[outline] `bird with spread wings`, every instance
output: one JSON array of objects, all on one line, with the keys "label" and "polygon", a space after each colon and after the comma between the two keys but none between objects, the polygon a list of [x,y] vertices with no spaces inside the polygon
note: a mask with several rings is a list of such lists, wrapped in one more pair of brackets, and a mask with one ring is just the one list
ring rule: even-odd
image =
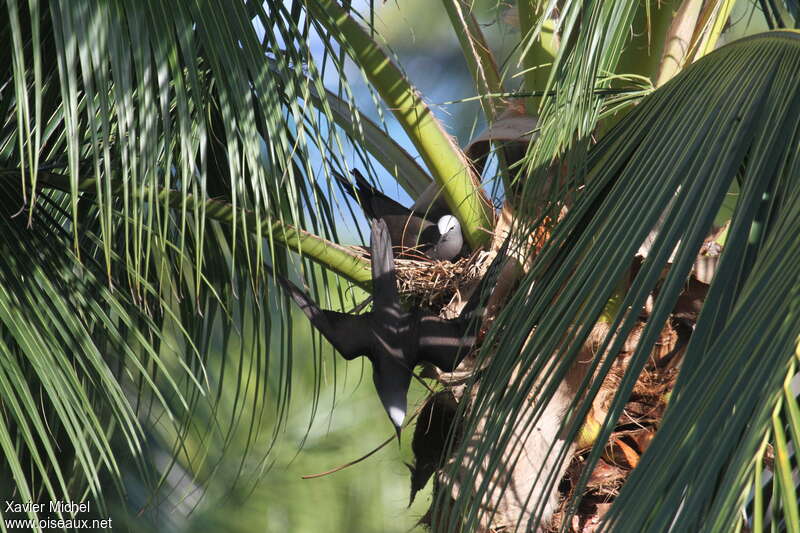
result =
[{"label": "bird with spread wings", "polygon": [[431,363],[445,372],[453,371],[475,345],[482,310],[478,306],[483,288],[490,280],[496,278],[500,254],[493,262],[483,280],[456,319],[444,319],[418,308],[407,310],[401,304],[395,281],[395,270],[390,233],[385,221],[379,219],[372,222],[371,247],[373,295],[372,310],[361,314],[353,314],[321,309],[300,289],[285,278],[277,276],[279,282],[316,328],[346,360],[350,360],[360,356],[366,356],[372,363],[374,384],[379,397],[398,435],[406,414],[407,404],[406,397],[414,367],[421,362]]}]

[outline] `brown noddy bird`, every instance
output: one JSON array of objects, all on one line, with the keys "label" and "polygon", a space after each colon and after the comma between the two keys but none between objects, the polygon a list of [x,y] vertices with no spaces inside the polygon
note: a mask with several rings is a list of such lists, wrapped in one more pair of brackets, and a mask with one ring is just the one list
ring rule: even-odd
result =
[{"label": "brown noddy bird", "polygon": [[464,240],[458,219],[438,208],[427,213],[406,208],[371,185],[358,170],[354,169],[352,173],[355,183],[353,184],[340,174],[334,171],[334,176],[341,184],[346,192],[360,204],[366,216],[372,220],[381,219],[386,221],[393,245],[405,250],[418,250],[430,258],[437,260],[452,260],[460,254],[464,245]]},{"label": "brown noddy bird", "polygon": [[345,359],[350,360],[365,355],[372,363],[374,384],[379,397],[399,437],[407,406],[406,396],[412,376],[412,370],[418,363],[427,362],[446,372],[453,371],[475,345],[482,312],[478,307],[482,290],[487,280],[496,278],[499,271],[497,259],[493,262],[481,283],[456,319],[444,319],[419,309],[405,310],[400,303],[395,281],[395,271],[389,230],[384,220],[373,220],[371,242],[373,289],[373,305],[371,311],[358,315],[321,309],[300,289],[283,277],[275,277],[307,316],[311,322]]}]

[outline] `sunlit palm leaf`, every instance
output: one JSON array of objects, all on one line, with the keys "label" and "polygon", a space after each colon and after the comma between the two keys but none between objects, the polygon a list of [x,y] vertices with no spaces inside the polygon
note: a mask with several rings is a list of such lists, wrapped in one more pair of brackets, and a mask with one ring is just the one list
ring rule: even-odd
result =
[{"label": "sunlit palm leaf", "polygon": [[[524,68],[538,73],[527,80],[543,78],[541,72],[550,73],[545,83],[527,89],[544,91],[549,97],[535,100],[538,104],[540,136],[530,148],[532,156],[526,160],[524,177],[532,173],[535,179],[528,179],[520,186],[525,204],[539,203],[544,195],[554,201],[568,193],[561,187],[552,187],[552,162],[558,159],[581,172],[586,160],[586,153],[596,136],[618,121],[631,102],[623,100],[624,105],[612,106],[603,93],[610,87],[630,86],[630,80],[639,77],[647,83],[655,82],[673,11],[680,4],[630,1],[607,2],[597,1],[584,2],[570,1],[561,2],[538,0],[533,6],[520,7],[521,13],[528,11],[522,19],[529,19],[521,44]],[[717,0],[703,4],[712,16],[710,22],[720,25],[715,34],[710,27],[697,28],[710,52],[714,49],[729,12],[721,9],[722,4],[731,6],[732,2]],[[552,39],[546,35],[552,30],[558,35],[558,46],[551,65],[541,65],[541,53],[527,54]],[[607,116],[609,107],[616,107],[614,116]]]},{"label": "sunlit palm leaf", "polygon": [[[27,216],[14,216],[7,208],[20,205],[19,191],[3,182],[2,247],[4,251],[0,305],[2,364],[0,381],[5,409],[2,422],[4,469],[11,469],[19,495],[33,497],[41,491],[54,501],[79,496],[73,491],[87,485],[100,506],[104,500],[101,479],[119,472],[117,455],[112,449],[112,436],[138,461],[143,449],[143,431],[130,396],[138,388],[142,397],[160,404],[169,418],[186,409],[185,388],[179,385],[185,370],[165,368],[158,351],[168,347],[156,322],[123,295],[109,291],[101,266],[93,260],[80,264],[71,250],[71,234],[62,227],[66,219],[64,195],[41,193],[32,214],[33,228],[27,229]],[[4,478],[4,490],[10,490],[9,478]],[[169,406],[165,397],[173,398],[175,409]],[[191,376],[191,387],[197,388],[198,382]],[[14,446],[8,439],[16,433]]]},{"label": "sunlit palm leaf", "polygon": [[[75,478],[102,503],[101,479],[119,477],[119,461],[149,461],[140,424],[155,424],[163,444],[189,472],[207,481],[219,457],[194,416],[198,411],[258,430],[262,422],[281,427],[291,390],[292,362],[284,348],[291,331],[279,328],[284,341],[270,353],[272,323],[266,309],[277,304],[263,280],[267,258],[285,272],[294,260],[285,248],[306,249],[301,228],[312,227],[322,236],[336,236],[331,207],[315,182],[311,153],[324,153],[326,163],[341,167],[341,153],[349,146],[339,140],[335,122],[307,44],[308,24],[298,26],[296,7],[271,1],[256,9],[270,25],[260,28],[253,21],[252,4],[233,3],[221,9],[217,2],[144,2],[140,3],[42,2],[9,2],[0,9],[0,31],[5,45],[0,53],[0,177],[5,193],[1,206],[6,226],[0,268],[7,272],[2,298],[3,393],[7,419],[0,440],[13,482],[26,498],[43,489],[55,500],[72,500],[65,487]],[[242,343],[239,383],[232,407],[218,405],[221,383],[209,383],[205,366],[211,351],[219,349],[219,338]],[[331,256],[327,241],[312,238],[320,254]],[[319,113],[308,113],[309,96],[316,90]],[[151,482],[164,484],[168,471],[162,468]],[[61,446],[74,449],[73,457],[55,452]],[[224,423],[221,428],[223,449],[229,440]],[[120,441],[128,447],[123,453],[113,446]],[[25,409],[41,402],[43,411]],[[271,69],[278,62],[280,77]]]}]

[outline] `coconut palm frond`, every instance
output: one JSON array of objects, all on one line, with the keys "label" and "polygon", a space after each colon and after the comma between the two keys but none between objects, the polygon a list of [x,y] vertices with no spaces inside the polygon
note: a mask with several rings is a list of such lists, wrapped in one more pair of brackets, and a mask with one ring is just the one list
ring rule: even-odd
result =
[{"label": "coconut palm frond", "polygon": [[[290,322],[269,311],[285,305],[264,279],[269,268],[304,271],[320,290],[343,292],[337,277],[316,278],[322,263],[366,287],[363,258],[323,239],[336,239],[335,207],[318,182],[331,165],[344,169],[343,152],[354,149],[366,161],[366,151],[345,141],[321,83],[321,70],[308,48],[309,18],[298,16],[301,3],[233,3],[220,10],[218,2],[69,2],[11,1],[0,7],[0,31],[5,45],[0,53],[0,183],[5,192],[1,205],[5,226],[2,247],[4,317],[0,329],[5,374],[0,379],[5,407],[0,443],[8,461],[6,477],[23,497],[45,492],[54,500],[75,500],[67,493],[88,485],[98,502],[109,478],[119,483],[120,463],[131,459],[154,487],[164,483],[170,466],[147,470],[153,454],[142,435],[155,431],[162,447],[174,451],[174,463],[201,481],[208,477],[233,428],[249,423],[254,431],[271,424],[276,433],[285,420],[293,376]],[[217,373],[206,368],[218,350],[239,354],[238,362]],[[218,403],[223,380],[234,392],[231,405]],[[340,116],[349,101],[342,97],[333,104]],[[200,429],[198,420],[213,421],[211,434]],[[307,358],[317,370],[323,365],[318,353]],[[317,262],[299,261],[293,250]]]},{"label": "coconut palm frond", "polygon": [[[161,307],[147,310],[128,295],[109,288],[102,263],[89,254],[97,245],[90,240],[91,228],[84,234],[83,261],[72,250],[72,236],[67,229],[69,199],[62,193],[40,192],[28,228],[28,216],[18,211],[22,198],[19,189],[3,181],[2,248],[12,253],[4,253],[0,310],[2,358],[1,383],[4,410],[0,430],[4,460],[4,492],[33,500],[43,494],[55,501],[76,497],[75,488],[86,487],[102,508],[105,487],[119,475],[120,446],[131,462],[141,464],[146,438],[140,418],[144,403],[159,407],[172,420],[186,414],[190,391],[202,390],[202,373],[168,356],[183,347],[189,360],[196,359],[198,352],[184,337],[168,335],[162,329],[165,313]],[[148,299],[158,301],[158,293],[147,286]],[[137,396],[142,403],[131,402]]]},{"label": "coconut palm frond", "polygon": [[[454,532],[463,519],[469,528],[503,516],[498,500],[512,506],[519,524],[528,527],[539,520],[571,454],[571,445],[623,345],[636,327],[641,330],[623,372],[616,374],[616,389],[601,431],[583,469],[568,512],[573,512],[596,462],[685,287],[696,258],[732,185],[740,180],[741,189],[718,268],[692,336],[662,426],[613,505],[605,525],[617,531],[676,530],[730,531],[740,521],[754,473],[754,458],[774,425],[773,413],[785,396],[784,382],[796,355],[799,326],[796,313],[800,283],[797,273],[800,200],[800,128],[797,119],[800,108],[800,35],[792,32],[778,32],[737,41],[710,55],[646,98],[588,153],[586,175],[577,179],[586,184],[487,337],[491,362],[476,383],[467,432],[480,438],[465,439],[451,465],[455,485],[441,492],[437,502],[441,520]],[[598,322],[622,279],[628,288],[610,323]],[[796,489],[783,483],[775,494],[790,521]],[[537,463],[529,467],[523,493],[507,483],[532,456]],[[629,283],[624,277],[638,256],[644,258]],[[777,455],[788,438],[774,431]],[[553,431],[542,445],[538,431]]]}]

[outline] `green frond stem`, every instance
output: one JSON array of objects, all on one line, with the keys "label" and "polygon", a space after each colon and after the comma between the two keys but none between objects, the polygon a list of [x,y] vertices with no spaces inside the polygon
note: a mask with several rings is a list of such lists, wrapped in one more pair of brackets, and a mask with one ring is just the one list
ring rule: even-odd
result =
[{"label": "green frond stem", "polygon": [[616,70],[618,74],[634,74],[646,77],[654,82],[657,78],[671,26],[680,2],[679,0],[655,3],[644,2],[639,6],[634,19],[633,27],[646,29],[635,33],[625,46],[619,60]]},{"label": "green frond stem", "polygon": [[623,278],[617,285],[602,312],[598,321],[609,324],[613,323],[620,310],[623,301],[627,293],[628,285],[628,277],[627,274]]},{"label": "green frond stem", "polygon": [[[500,117],[507,106],[498,95],[504,93],[502,80],[494,56],[472,11],[473,5],[459,0],[442,0],[449,19],[460,44],[464,58],[473,80],[479,100],[489,127]],[[499,157],[499,169],[506,191],[511,187],[511,175],[501,142],[492,142],[495,150]]]},{"label": "green frond stem", "polygon": [[[369,290],[371,286],[371,270],[369,261],[344,247],[301,229],[285,223],[271,219],[258,218],[254,212],[240,208],[234,209],[230,203],[213,199],[199,200],[191,194],[184,195],[181,191],[167,190],[158,193],[155,198],[161,202],[168,198],[169,205],[176,208],[185,205],[188,210],[203,207],[208,218],[231,226],[235,219],[245,223],[251,232],[255,232],[259,228],[281,245],[306,257],[329,270],[351,281],[365,290]],[[69,178],[58,174],[39,172],[41,186],[69,192]],[[79,182],[79,190],[91,193],[95,192],[95,179],[91,178]],[[145,188],[142,193],[145,197],[149,196],[149,191]]]},{"label": "green frond stem", "polygon": [[753,490],[753,526],[752,531],[763,532],[764,514],[764,499],[761,485],[763,481],[763,463],[766,450],[769,443],[770,434],[767,432],[757,453],[754,460]]},{"label": "green frond stem", "polygon": [[772,414],[772,428],[774,439],[775,463],[774,470],[777,489],[786,518],[785,523],[789,533],[800,533],[800,513],[795,492],[793,477],[793,470],[787,440],[784,429],[784,424],[779,415],[780,404]]},{"label": "green frond stem", "polygon": [[[641,76],[650,80],[654,83],[659,78],[668,38],[672,29],[672,23],[675,18],[675,6],[680,2],[674,1],[658,3],[652,6],[650,2],[643,2],[639,7],[635,16],[633,27],[647,29],[634,35],[626,45],[620,57],[616,70],[616,74]],[[600,134],[605,133],[624,117],[631,108],[627,105],[624,109],[600,122]]]},{"label": "green frond stem", "polygon": [[[349,137],[357,142],[361,142],[364,149],[374,156],[377,161],[394,176],[398,183],[411,197],[416,198],[423,194],[432,182],[430,177],[410,154],[404,149],[381,128],[358,110],[331,92],[326,90],[324,102],[328,105],[332,116],[337,125],[343,129]],[[323,106],[323,101],[315,91],[310,91],[310,98],[313,105],[317,107]]]},{"label": "green frond stem", "polygon": [[[533,0],[518,0],[517,5],[523,51],[520,59],[523,67],[524,79],[523,89],[527,91],[545,91],[550,76],[553,60],[557,53],[558,43],[555,32],[555,25],[553,20],[544,20],[537,36],[535,32],[539,15],[533,10]],[[528,113],[537,115],[543,97],[538,96],[529,100],[526,105]]]},{"label": "green frond stem", "polygon": [[[459,0],[441,0],[444,6],[460,44],[463,56],[474,81],[478,95],[494,94],[503,92],[501,79],[495,59],[486,41],[482,31],[472,12],[470,4],[463,3]],[[503,107],[502,103],[494,98],[481,98],[481,104],[488,123],[492,124]]]},{"label": "green frond stem", "polygon": [[800,404],[793,388],[793,381],[797,373],[797,368],[796,361],[792,361],[787,372],[783,387],[784,417],[788,421],[788,425],[791,436],[791,440],[795,443],[800,443]]},{"label": "green frond stem", "polygon": [[492,207],[477,184],[468,161],[460,149],[400,70],[362,27],[342,8],[333,0],[316,0],[307,4],[309,14],[320,22],[341,43],[344,50],[359,65],[369,81],[376,89],[414,144],[435,180],[442,188],[442,194],[453,213],[459,220],[465,237],[473,248],[483,247],[489,240],[493,219]]}]

